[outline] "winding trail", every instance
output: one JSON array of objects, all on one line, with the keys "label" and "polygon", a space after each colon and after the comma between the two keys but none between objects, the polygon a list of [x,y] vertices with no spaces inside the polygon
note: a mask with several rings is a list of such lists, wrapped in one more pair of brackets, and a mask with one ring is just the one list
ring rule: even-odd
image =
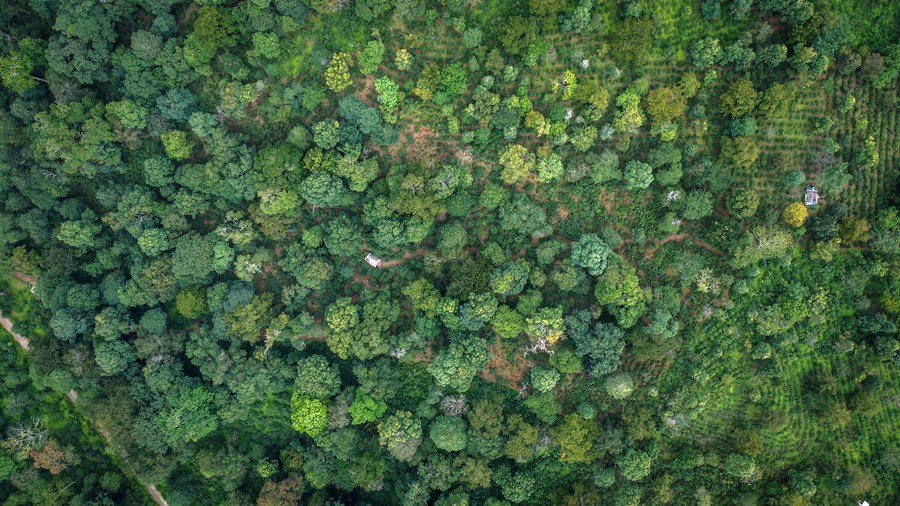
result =
[{"label": "winding trail", "polygon": [[648,249],[644,253],[645,259],[653,258],[660,247],[670,242],[680,242],[686,239],[690,239],[695,245],[712,253],[718,256],[725,256],[725,253],[711,245],[698,239],[692,237],[687,233],[680,233],[676,234],[673,234],[655,242],[654,246]]},{"label": "winding trail", "polygon": [[[30,352],[30,344],[27,338],[13,331],[13,322],[8,318],[0,315],[0,324],[13,338],[25,352]],[[168,504],[153,484],[146,484],[146,489],[153,500],[158,506],[168,506]],[[28,283],[33,289],[38,279],[34,276],[14,271],[12,274],[15,278]],[[75,390],[71,390],[65,394],[72,404],[76,404],[78,394]],[[108,434],[92,423],[92,424],[103,436],[108,444],[110,439]]]}]

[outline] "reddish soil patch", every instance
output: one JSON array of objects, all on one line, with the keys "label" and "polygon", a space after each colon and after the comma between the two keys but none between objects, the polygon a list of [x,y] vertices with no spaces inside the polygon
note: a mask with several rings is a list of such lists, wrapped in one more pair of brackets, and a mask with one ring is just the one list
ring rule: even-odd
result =
[{"label": "reddish soil patch", "polygon": [[411,359],[413,363],[429,364],[433,361],[435,357],[430,345],[430,343],[421,354],[414,355]]},{"label": "reddish soil patch", "polygon": [[[437,136],[431,127],[423,126],[416,129],[414,124],[409,125],[413,128],[412,133],[412,140],[411,149],[407,150],[407,155],[410,160],[417,161],[432,161],[439,158],[439,144],[437,141]],[[403,130],[405,136],[407,128]]]},{"label": "reddish soil patch", "polygon": [[521,353],[516,353],[512,362],[509,361],[501,338],[497,338],[495,342],[489,346],[489,362],[481,374],[481,378],[490,382],[504,385],[516,391],[520,390],[520,385],[529,367],[526,359]]},{"label": "reddish soil patch", "polygon": [[15,278],[25,282],[33,286],[36,284],[37,279],[35,276],[15,271],[12,274]]},{"label": "reddish soil patch", "polygon": [[365,76],[363,89],[355,93],[364,103],[370,107],[377,108],[377,103],[375,98],[376,94],[374,86],[375,80],[375,76],[371,74]]},{"label": "reddish soil patch", "polygon": [[199,10],[196,4],[192,2],[184,12],[180,19],[179,19],[177,23],[179,27],[179,32],[181,29],[191,16]]},{"label": "reddish soil patch", "polygon": [[327,340],[327,336],[294,336],[293,339],[296,339],[306,341],[325,341]]},{"label": "reddish soil patch", "polygon": [[519,251],[510,255],[510,261],[514,261],[525,256],[527,254],[527,250],[525,248],[521,248]]},{"label": "reddish soil patch", "polygon": [[606,190],[607,189],[600,189],[598,196],[598,201],[605,209],[607,214],[610,215],[612,214],[615,203],[615,194]]},{"label": "reddish soil patch", "polygon": [[701,241],[697,239],[692,239],[693,242],[698,246],[718,256],[725,256],[725,253],[711,245],[705,242]]},{"label": "reddish soil patch", "polygon": [[383,260],[379,267],[386,268],[398,266],[404,264],[413,258],[426,256],[429,252],[420,248],[413,252],[406,251],[402,258],[398,259],[390,260]]},{"label": "reddish soil patch", "polygon": [[423,124],[415,118],[403,116],[400,122],[404,124],[399,129],[397,142],[387,147],[369,144],[372,150],[382,156],[386,156],[394,160],[400,160],[402,153],[408,161],[429,165],[442,163],[453,157],[459,148],[457,142],[435,133],[432,127]]},{"label": "reddish soil patch", "polygon": [[354,272],[353,277],[353,281],[356,282],[361,283],[366,289],[376,291],[381,287],[373,286],[372,284],[371,275],[362,275],[355,271]]}]

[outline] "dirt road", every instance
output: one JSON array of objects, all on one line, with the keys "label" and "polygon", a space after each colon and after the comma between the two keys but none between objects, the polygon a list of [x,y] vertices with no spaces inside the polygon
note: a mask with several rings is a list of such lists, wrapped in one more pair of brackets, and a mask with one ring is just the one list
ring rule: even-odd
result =
[{"label": "dirt road", "polygon": [[26,352],[30,351],[28,339],[21,335],[13,332],[13,322],[9,319],[5,317],[0,316],[0,324],[13,338]]},{"label": "dirt road", "polygon": [[[0,316],[0,324],[26,352],[30,351],[29,340],[20,334],[13,332],[13,322],[8,318]],[[146,488],[153,501],[159,506],[168,506],[168,504],[153,484],[147,484]],[[36,277],[17,272],[13,272],[14,277],[34,286],[36,282]],[[66,397],[75,405],[79,394],[73,389],[66,393]],[[101,431],[108,443],[110,438]]]}]

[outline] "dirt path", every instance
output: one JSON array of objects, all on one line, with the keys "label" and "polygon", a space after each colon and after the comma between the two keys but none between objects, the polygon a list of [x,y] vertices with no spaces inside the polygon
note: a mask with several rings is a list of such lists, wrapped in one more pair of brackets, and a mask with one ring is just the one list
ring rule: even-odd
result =
[{"label": "dirt path", "polygon": [[5,317],[0,316],[0,324],[26,352],[30,351],[29,344],[29,340],[23,336],[12,331],[13,326],[13,322],[9,319]]},{"label": "dirt path", "polygon": [[[24,351],[30,352],[29,340],[20,334],[13,332],[13,322],[8,318],[0,316],[0,325],[8,332]],[[159,506],[168,506],[168,504],[153,484],[147,484],[146,489],[155,503]],[[13,272],[13,276],[29,284],[33,287],[38,280],[33,276],[17,272]],[[66,393],[66,396],[74,406],[78,398],[78,394],[75,390],[71,390]],[[92,424],[103,436],[108,444],[110,440],[109,435],[104,431],[92,423]]]},{"label": "dirt path", "polygon": [[[0,315],[0,324],[26,352],[30,351],[29,340],[20,334],[13,332],[13,321]],[[12,272],[13,277],[29,284],[33,289],[37,281],[35,276],[30,275],[15,271]]]},{"label": "dirt path", "polygon": [[21,272],[13,271],[12,275],[16,278],[27,283],[33,287],[37,283],[37,279],[35,276],[22,273]]},{"label": "dirt path", "polygon": [[159,506],[168,506],[168,504],[153,484],[147,484],[146,488],[148,492],[151,496],[154,502]]},{"label": "dirt path", "polygon": [[387,260],[383,260],[381,264],[380,263],[380,268],[386,268],[398,266],[404,264],[413,258],[426,256],[429,252],[420,248],[413,252],[406,252],[401,259]]},{"label": "dirt path", "polygon": [[725,256],[725,253],[711,245],[707,243],[691,237],[688,233],[679,233],[670,235],[660,240],[656,241],[654,246],[648,249],[644,253],[645,259],[650,259],[655,256],[659,248],[669,242],[678,242],[689,239],[697,246],[710,252],[718,256]]},{"label": "dirt path", "polygon": [[198,8],[196,4],[192,2],[184,12],[180,19],[177,22],[179,29],[180,30],[190,17],[190,16],[198,11]]},{"label": "dirt path", "polygon": [[698,246],[718,256],[725,256],[724,252],[707,243],[704,242],[697,239],[692,239],[693,242]]}]

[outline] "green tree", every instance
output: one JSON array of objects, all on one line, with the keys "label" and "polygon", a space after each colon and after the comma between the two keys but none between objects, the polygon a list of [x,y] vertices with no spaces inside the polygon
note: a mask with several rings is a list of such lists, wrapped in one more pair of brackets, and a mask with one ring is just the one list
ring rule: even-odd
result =
[{"label": "green tree", "polygon": [[503,338],[508,339],[516,337],[524,331],[525,324],[524,317],[517,311],[507,306],[503,305],[498,307],[491,321],[492,328],[496,334]]},{"label": "green tree", "polygon": [[691,44],[690,52],[692,61],[697,68],[704,69],[713,66],[719,59],[721,55],[721,48],[718,39],[707,37],[702,39],[696,40]]},{"label": "green tree", "polygon": [[95,361],[102,371],[103,376],[112,376],[120,373],[126,370],[130,364],[134,362],[136,357],[133,347],[128,343],[124,341],[112,341],[110,342],[101,342],[95,344]]},{"label": "green tree", "polygon": [[251,343],[259,340],[263,329],[270,323],[272,316],[272,306],[273,298],[271,293],[264,293],[253,297],[249,303],[240,306],[224,316],[224,320],[227,325],[228,333]]},{"label": "green tree", "polygon": [[145,231],[137,240],[138,245],[143,253],[151,257],[159,256],[163,252],[171,248],[167,233],[164,229],[152,228]]},{"label": "green tree", "polygon": [[581,153],[589,151],[595,145],[598,135],[598,131],[596,127],[592,125],[577,128],[573,133],[570,139],[572,145],[576,151]]},{"label": "green tree", "polygon": [[205,292],[201,289],[188,289],[180,291],[176,297],[176,302],[175,306],[179,314],[188,319],[193,320],[208,312]]},{"label": "green tree", "polygon": [[807,472],[799,472],[793,469],[788,472],[788,484],[791,489],[798,494],[803,497],[809,498],[816,494],[817,488],[811,475]]},{"label": "green tree", "polygon": [[760,153],[760,148],[752,137],[736,137],[736,138],[724,137],[722,143],[720,157],[721,162],[728,167],[745,169],[751,167],[756,161]]},{"label": "green tree", "polygon": [[353,425],[358,425],[374,421],[383,416],[387,409],[387,405],[384,401],[375,399],[365,394],[357,393],[352,404],[350,406],[350,413]]},{"label": "green tree", "polygon": [[621,326],[626,328],[631,327],[646,310],[646,304],[649,298],[649,293],[641,288],[635,270],[618,256],[613,256],[614,260],[599,278],[595,290],[595,296],[601,304],[606,304]]},{"label": "green tree", "polygon": [[281,52],[281,49],[277,34],[271,33],[255,32],[252,37],[253,48],[247,53],[253,56],[273,60],[278,58]]},{"label": "green tree", "polygon": [[650,18],[640,18],[638,19],[627,19],[620,23],[613,35],[611,46],[611,52],[615,57],[617,61],[623,64],[630,64],[641,65],[648,59],[653,37],[649,36],[654,31]]},{"label": "green tree", "polygon": [[357,61],[361,71],[365,74],[370,74],[374,73],[382,62],[385,48],[384,44],[379,39],[369,40],[358,56]]},{"label": "green tree", "polygon": [[748,479],[754,472],[756,468],[755,464],[752,458],[735,453],[731,453],[726,458],[724,462],[725,470],[730,474],[741,479]]},{"label": "green tree", "polygon": [[398,460],[407,462],[413,459],[422,441],[423,433],[421,423],[408,411],[399,411],[389,417],[378,425],[379,443],[386,448],[391,455]]},{"label": "green tree", "polygon": [[106,104],[108,115],[118,120],[123,127],[130,129],[142,129],[146,127],[147,123],[147,109],[130,100],[117,101]]},{"label": "green tree", "polygon": [[441,68],[441,82],[446,92],[450,95],[459,95],[466,91],[468,75],[466,70],[460,63],[451,63]]},{"label": "green tree", "polygon": [[524,406],[539,420],[545,424],[555,424],[562,407],[556,400],[554,395],[550,392],[533,395],[525,400]]},{"label": "green tree", "polygon": [[299,432],[307,434],[312,437],[316,437],[326,429],[328,425],[328,406],[324,401],[305,396],[298,392],[294,392],[291,399],[291,419],[292,427]]},{"label": "green tree", "polygon": [[460,336],[453,339],[448,347],[440,351],[435,359],[428,365],[427,369],[434,377],[436,384],[442,387],[450,388],[459,392],[468,391],[475,376],[482,371],[488,360],[487,344],[484,340],[476,337],[464,337]]},{"label": "green tree", "polygon": [[490,277],[490,286],[493,291],[501,297],[507,297],[519,293],[525,286],[528,276],[528,272],[523,262],[516,261],[514,262],[507,262],[496,268]]},{"label": "green tree", "polygon": [[755,190],[748,188],[733,188],[729,197],[726,201],[726,206],[729,212],[736,217],[741,219],[750,217],[756,213],[760,200],[759,195]]},{"label": "green tree", "polygon": [[645,121],[645,117],[640,108],[640,95],[631,90],[627,90],[616,98],[616,105],[620,108],[616,111],[613,124],[616,131],[622,133],[636,133]]},{"label": "green tree", "polygon": [[341,381],[337,367],[321,355],[312,355],[299,360],[297,367],[297,377],[295,383],[295,391],[300,395],[312,398],[323,399],[336,395],[340,389]]},{"label": "green tree", "polygon": [[[0,57],[0,79],[5,87],[14,93],[22,93],[35,87],[39,81],[46,81],[32,75],[35,65],[33,56],[29,54],[29,51],[22,50],[20,51],[12,51],[8,56]],[[20,43],[20,48],[27,44],[27,42],[35,39],[23,39]]]},{"label": "green tree", "polygon": [[547,156],[540,159],[537,165],[537,174],[540,181],[545,182],[551,182],[560,178],[564,171],[562,159],[557,153],[551,153]]},{"label": "green tree", "polygon": [[332,92],[338,93],[350,86],[351,80],[349,70],[350,64],[352,60],[352,56],[347,53],[334,53],[325,72],[325,77],[326,85]]},{"label": "green tree", "polygon": [[571,259],[574,265],[587,269],[592,276],[599,276],[606,269],[607,263],[607,259],[612,251],[606,243],[600,237],[595,234],[585,234],[578,241],[572,244],[572,250]]},{"label": "green tree", "polygon": [[397,83],[388,77],[382,76],[375,80],[375,88],[378,95],[379,107],[383,113],[384,119],[387,123],[395,123],[396,119],[395,112],[400,102],[400,89]]},{"label": "green tree", "polygon": [[[326,208],[337,207],[351,203],[351,198],[342,180],[338,177],[327,172],[318,171],[313,173],[304,179],[299,186],[299,193],[301,197],[316,208]],[[335,239],[340,236],[331,236]]]},{"label": "green tree", "polygon": [[483,32],[478,28],[469,28],[463,33],[461,41],[464,47],[469,49],[473,49],[479,46],[482,42]]},{"label": "green tree", "polygon": [[698,220],[711,215],[714,209],[714,199],[710,192],[698,191],[688,193],[682,202],[682,213],[685,219],[690,220]]},{"label": "green tree", "polygon": [[184,284],[201,284],[212,271],[214,254],[212,241],[207,238],[194,234],[189,234],[178,239],[172,259],[172,270],[176,278]]},{"label": "green tree", "polygon": [[472,331],[480,330],[496,313],[498,306],[497,300],[490,294],[486,293],[480,294],[471,294],[468,302],[461,307],[459,312],[460,320],[460,324],[466,329]]},{"label": "green tree", "polygon": [[616,461],[617,466],[624,477],[630,481],[639,481],[649,475],[652,467],[652,460],[649,454],[640,450],[628,449],[624,454],[620,455]]},{"label": "green tree", "polygon": [[534,457],[534,449],[539,437],[539,433],[537,429],[526,422],[522,416],[518,414],[513,414],[508,417],[506,431],[509,436],[504,445],[503,450],[505,456],[520,464],[528,463]]},{"label": "green tree", "polygon": [[81,216],[80,220],[61,222],[57,238],[62,242],[74,248],[85,249],[96,244],[96,237],[102,230],[102,226],[96,222],[96,215],[90,211],[85,211]]},{"label": "green tree", "polygon": [[316,145],[324,150],[329,150],[335,147],[338,143],[339,139],[338,135],[339,131],[339,122],[332,120],[323,120],[314,124],[312,129],[313,133],[313,138]]},{"label": "green tree", "polygon": [[632,189],[647,189],[653,180],[652,168],[649,164],[634,160],[626,162],[624,173],[624,177],[627,188]]},{"label": "green tree", "polygon": [[662,87],[651,90],[647,96],[647,111],[654,123],[661,124],[669,122],[684,115],[686,104],[686,99],[682,93],[681,89],[672,87]]},{"label": "green tree", "polygon": [[525,332],[531,339],[536,341],[541,340],[551,343],[555,343],[562,338],[565,331],[564,321],[562,314],[562,307],[558,306],[553,308],[542,308],[538,310],[532,315],[526,318]]},{"label": "green tree", "polygon": [[729,87],[720,97],[720,101],[719,108],[724,112],[734,118],[740,117],[749,114],[756,106],[758,102],[758,94],[750,80],[745,78],[741,78],[732,83]]},{"label": "green tree", "polygon": [[520,54],[532,44],[538,36],[538,32],[533,20],[522,16],[510,16],[504,23],[500,33],[499,39],[505,49],[511,54],[516,55]]},{"label": "green tree", "polygon": [[499,163],[502,167],[501,177],[505,184],[513,184],[527,177],[535,169],[535,156],[524,147],[517,144],[512,144],[505,147],[500,155]]},{"label": "green tree", "polygon": [[531,377],[531,382],[537,392],[548,392],[554,389],[561,375],[554,369],[543,367],[536,367],[531,369],[530,375]]},{"label": "green tree", "polygon": [[166,398],[166,407],[154,418],[154,423],[163,434],[167,443],[175,448],[187,442],[197,442],[216,430],[218,426],[218,420],[211,408],[213,398],[212,394],[206,387],[198,386],[183,386],[178,388]]},{"label": "green tree", "polygon": [[598,452],[594,449],[594,444],[601,432],[598,423],[592,419],[588,420],[574,413],[571,413],[564,418],[564,423],[553,429],[551,433],[555,441],[559,445],[561,454],[560,460],[567,463],[590,462],[599,457]]},{"label": "green tree", "polygon": [[174,130],[160,135],[160,137],[166,153],[169,157],[175,160],[185,160],[191,156],[192,145],[188,140],[185,132],[178,130]]},{"label": "green tree", "polygon": [[500,485],[503,496],[507,501],[516,504],[522,503],[528,500],[533,493],[536,482],[535,478],[526,472],[517,472],[515,473],[502,473],[495,479]]},{"label": "green tree", "polygon": [[628,373],[618,373],[608,377],[604,383],[604,387],[609,395],[618,400],[622,400],[630,396],[634,389],[634,383],[631,377]]},{"label": "green tree", "polygon": [[445,416],[438,416],[431,424],[429,431],[429,436],[436,447],[444,451],[455,452],[463,450],[466,445],[466,426],[465,421],[457,417]]}]

